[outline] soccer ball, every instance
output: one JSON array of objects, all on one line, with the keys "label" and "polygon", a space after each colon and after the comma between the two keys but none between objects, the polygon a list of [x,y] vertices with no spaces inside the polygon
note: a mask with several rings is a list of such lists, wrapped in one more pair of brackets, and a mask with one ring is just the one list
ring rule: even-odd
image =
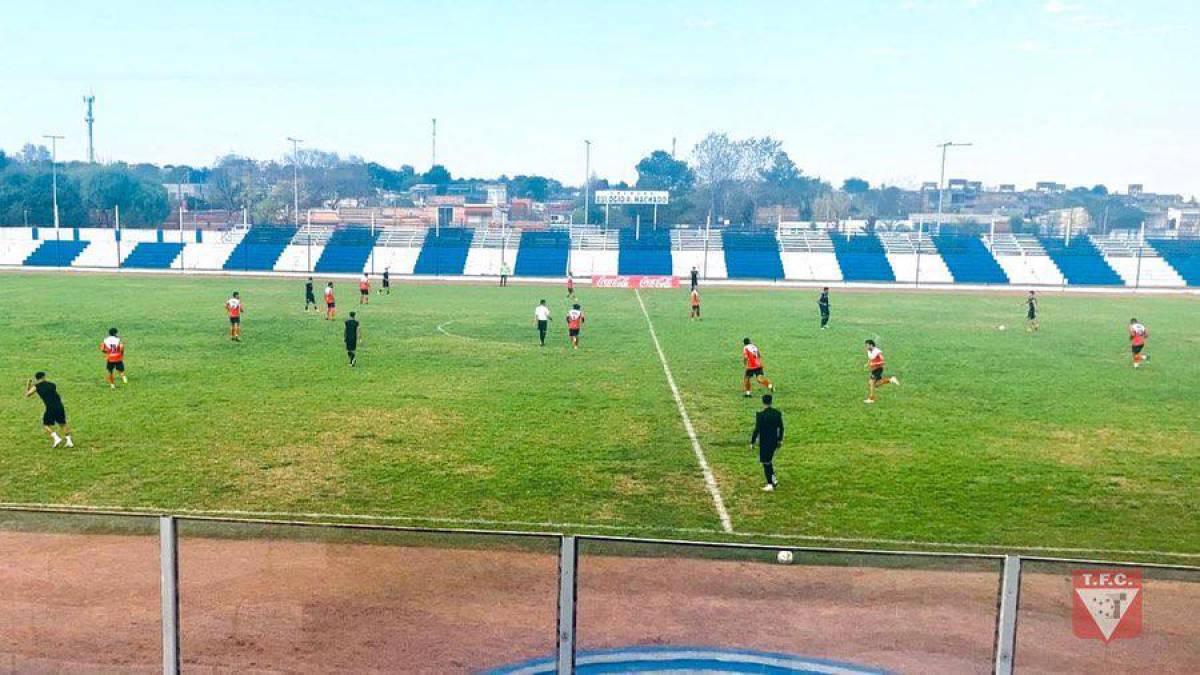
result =
[{"label": "soccer ball", "polygon": [[999,325],[998,328],[999,331],[1004,331],[1006,330],[1006,326],[1004,325]]},{"label": "soccer ball", "polygon": [[786,550],[780,550],[777,555],[777,561],[781,564],[789,564],[793,562],[793,552]]}]

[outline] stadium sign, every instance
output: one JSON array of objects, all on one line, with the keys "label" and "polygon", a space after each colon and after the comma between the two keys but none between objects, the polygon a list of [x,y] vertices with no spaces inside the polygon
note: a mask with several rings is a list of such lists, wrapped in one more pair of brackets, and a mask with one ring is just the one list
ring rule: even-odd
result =
[{"label": "stadium sign", "polygon": [[665,205],[669,203],[669,192],[665,191],[645,190],[599,190],[595,192],[595,204],[614,205]]},{"label": "stadium sign", "polygon": [[635,289],[646,288],[680,288],[680,278],[673,276],[620,275],[592,275],[591,282],[594,287]]}]

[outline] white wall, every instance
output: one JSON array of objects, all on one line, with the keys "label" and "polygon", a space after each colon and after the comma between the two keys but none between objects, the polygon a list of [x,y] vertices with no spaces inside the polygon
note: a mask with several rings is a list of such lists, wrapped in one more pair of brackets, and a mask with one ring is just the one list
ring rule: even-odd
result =
[{"label": "white wall", "polygon": [[1063,276],[1049,256],[1029,256],[996,254],[995,258],[1008,277],[1011,284],[1026,285],[1061,285],[1063,281]]},{"label": "white wall", "polygon": [[[469,276],[499,276],[501,264],[502,250],[498,248],[478,247],[471,247],[468,251],[463,274]],[[515,266],[515,261],[519,248],[509,248],[503,250],[504,259],[512,270]]]},{"label": "white wall", "polygon": [[21,265],[28,256],[43,243],[39,240],[33,240],[28,237],[24,239],[0,239],[0,265]]},{"label": "white wall", "polygon": [[[419,247],[398,247],[376,246],[374,250],[374,268],[376,274],[381,274],[386,269],[390,268],[390,275],[412,275],[416,262],[421,250]],[[370,257],[366,264],[370,266]]]},{"label": "white wall", "polygon": [[579,250],[573,249],[570,252],[569,266],[574,276],[581,277],[596,275],[614,275],[618,273],[618,251]]},{"label": "white wall", "polygon": [[[946,264],[939,254],[935,253],[923,252],[920,257],[919,282],[924,283],[953,283],[954,279]],[[886,256],[892,268],[897,282],[914,283],[917,279],[917,256],[914,252],[903,254],[887,254]]]},{"label": "white wall", "polygon": [[323,245],[312,245],[311,248],[306,244],[301,245],[289,244],[284,249],[273,268],[275,271],[298,272],[309,272],[321,257],[324,247]]},{"label": "white wall", "polygon": [[92,241],[72,263],[71,267],[89,267],[114,268],[130,254],[137,243],[133,242],[121,241],[119,248],[115,239],[102,239]]},{"label": "white wall", "polygon": [[813,281],[842,281],[842,274],[834,252],[789,252],[785,251],[780,253],[786,279],[790,280]]},{"label": "white wall", "polygon": [[1105,260],[1123,280],[1126,286],[1175,287],[1183,287],[1187,284],[1166,261],[1157,257],[1142,257],[1140,265],[1140,282],[1139,279],[1138,258],[1129,256],[1106,256]]},{"label": "white wall", "polygon": [[702,278],[717,279],[723,279],[728,277],[724,254],[722,250],[710,250],[707,254],[707,268],[705,262],[705,251],[672,251],[672,260],[673,274],[686,280],[690,278],[691,267],[695,266],[700,272]]}]

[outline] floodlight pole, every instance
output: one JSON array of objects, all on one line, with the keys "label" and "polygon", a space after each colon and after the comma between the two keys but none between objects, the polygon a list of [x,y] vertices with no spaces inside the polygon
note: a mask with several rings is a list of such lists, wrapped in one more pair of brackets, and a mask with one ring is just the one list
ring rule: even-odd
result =
[{"label": "floodlight pole", "polygon": [[585,139],[585,170],[584,193],[584,226],[590,224],[589,212],[590,194],[590,151],[591,141]]},{"label": "floodlight pole", "polygon": [[57,141],[65,138],[64,136],[47,134],[42,137],[51,140],[52,150],[52,193],[53,215],[54,226],[56,231],[56,239],[60,238],[58,231],[60,226],[59,209],[57,199],[57,175],[56,168],[57,164],[56,155],[56,147]]},{"label": "floodlight pole", "polygon": [[[939,231],[942,223],[944,194],[945,190],[945,174],[947,151],[949,147],[968,147],[974,144],[970,142],[956,142],[948,141],[935,146],[941,148],[941,159],[938,189],[937,224]],[[921,241],[923,233],[923,221],[919,221],[918,226],[916,270],[915,285],[919,286],[922,249]]]},{"label": "floodlight pole", "polygon": [[287,140],[293,144],[293,195],[294,199],[293,208],[293,218],[295,226],[299,227],[298,215],[298,145],[304,141],[298,138],[288,137]]}]

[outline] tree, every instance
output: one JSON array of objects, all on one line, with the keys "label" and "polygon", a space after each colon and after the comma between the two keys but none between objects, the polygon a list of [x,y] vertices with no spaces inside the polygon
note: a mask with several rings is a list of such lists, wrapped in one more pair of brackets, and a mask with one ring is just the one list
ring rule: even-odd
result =
[{"label": "tree", "polygon": [[[658,216],[661,223],[682,222],[692,207],[691,197],[696,181],[695,173],[685,161],[677,160],[664,150],[655,150],[638,162],[636,166],[638,177],[634,187],[641,190],[660,190],[669,192],[669,204],[658,207]],[[634,212],[641,207],[630,207]]]},{"label": "tree", "polygon": [[828,192],[819,196],[815,201],[812,208],[814,219],[820,222],[834,222],[844,219],[848,213],[851,201],[847,194],[839,192]]},{"label": "tree", "polygon": [[26,143],[22,148],[16,160],[25,164],[34,164],[47,162],[51,161],[52,157],[50,150],[44,145],[37,145]]},{"label": "tree", "polygon": [[437,194],[442,195],[446,193],[446,187],[451,183],[453,179],[450,172],[442,165],[438,164],[433,166],[421,176],[421,182],[437,186]]},{"label": "tree", "polygon": [[505,181],[510,195],[517,198],[528,198],[543,203],[553,193],[561,191],[562,185],[556,180],[537,175],[518,175]]},{"label": "tree", "polygon": [[4,171],[10,163],[11,161],[3,150],[0,150],[0,172]]},{"label": "tree", "polygon": [[742,165],[741,150],[738,143],[730,139],[726,133],[710,133],[693,148],[693,164],[697,183],[705,189],[709,203],[708,216],[714,220],[720,219],[724,214],[726,196]]},{"label": "tree", "polygon": [[842,186],[842,191],[852,195],[866,193],[870,188],[868,181],[855,177],[851,177],[844,180]]},{"label": "tree", "polygon": [[1109,192],[1106,186],[1102,184],[1097,184],[1091,188],[1090,192],[1094,195],[1103,196],[1107,196]]},{"label": "tree", "polygon": [[765,184],[766,198],[770,203],[785,206],[793,206],[799,209],[801,218],[810,218],[813,202],[817,196],[830,190],[829,186],[818,179],[805,176],[785,151],[779,150],[775,155],[769,168],[760,172],[761,178]]}]

